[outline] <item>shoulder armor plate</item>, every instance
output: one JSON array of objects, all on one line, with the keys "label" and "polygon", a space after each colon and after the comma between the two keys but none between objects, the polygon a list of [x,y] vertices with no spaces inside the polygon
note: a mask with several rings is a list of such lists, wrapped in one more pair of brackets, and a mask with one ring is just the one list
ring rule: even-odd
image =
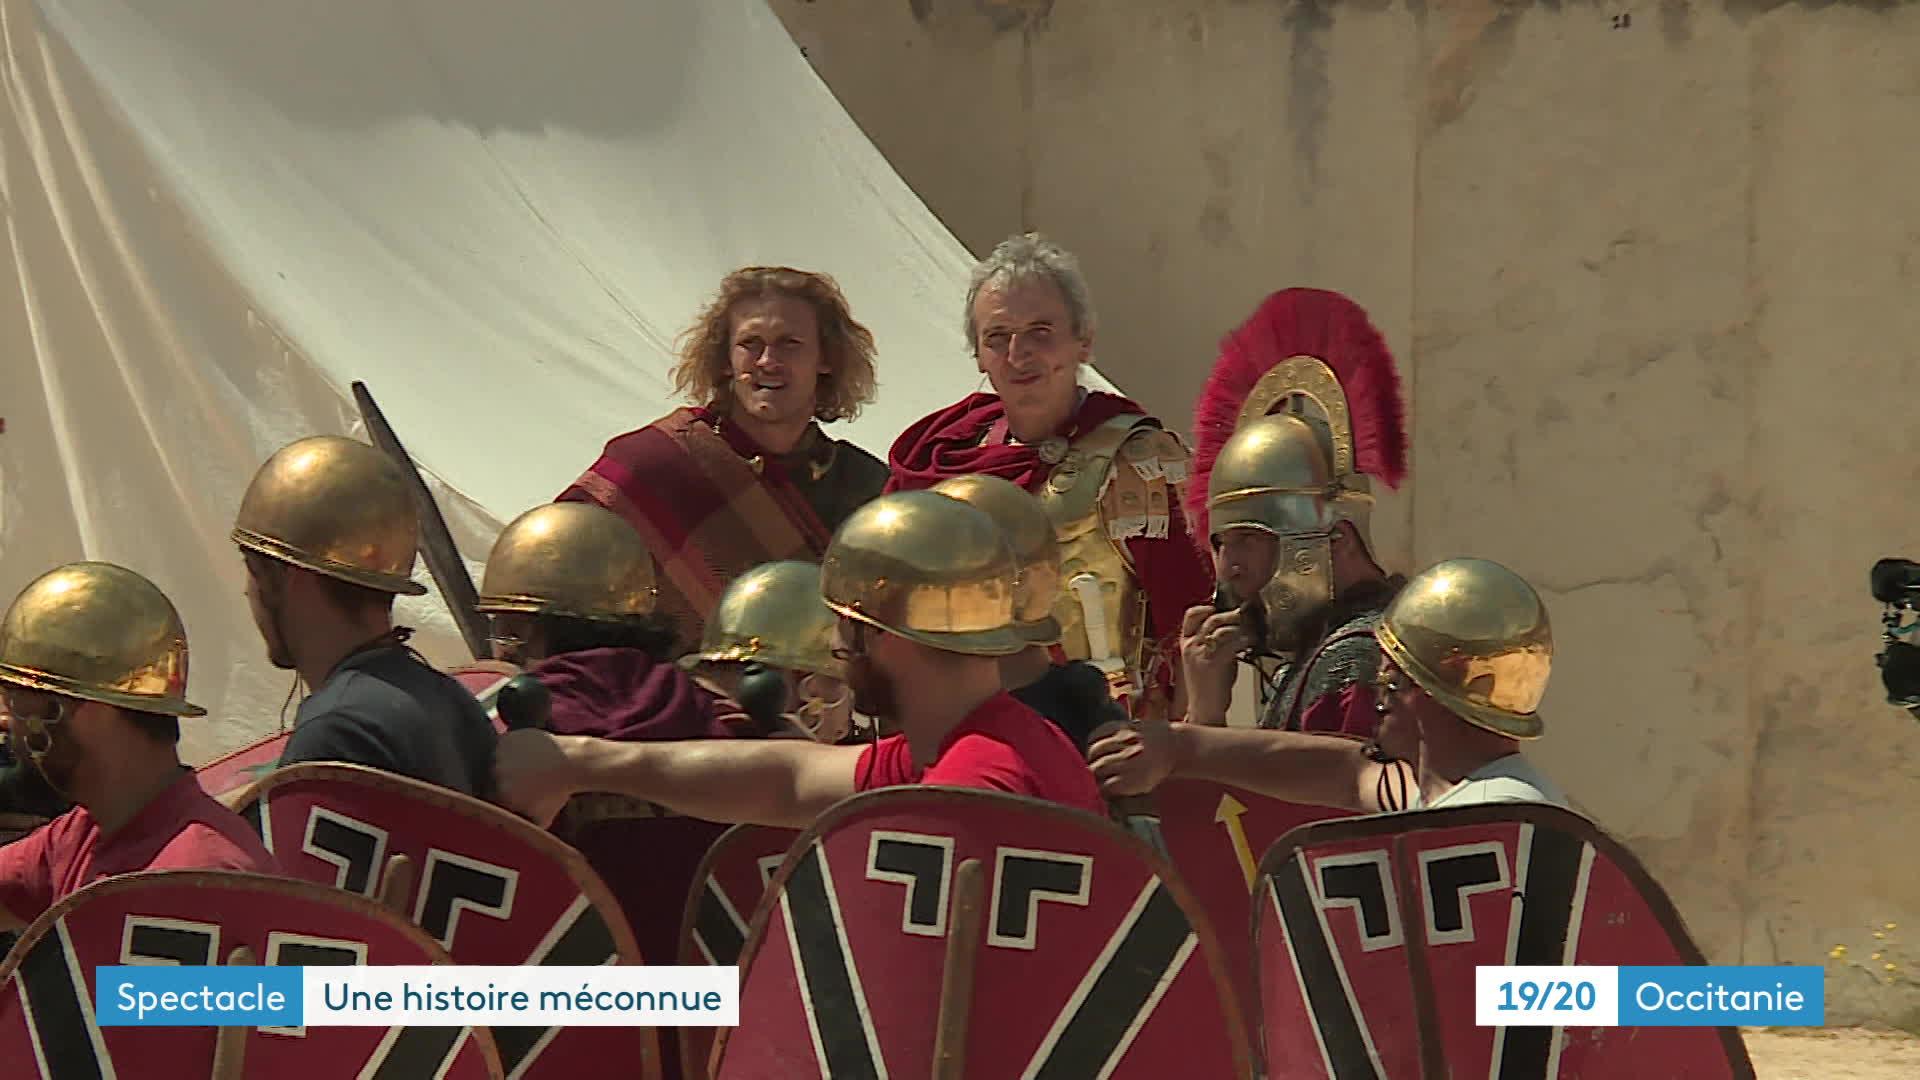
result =
[{"label": "shoulder armor plate", "polygon": [[1309,660],[1288,670],[1280,690],[1260,719],[1259,727],[1293,730],[1298,727],[1302,713],[1322,697],[1348,686],[1371,681],[1377,677],[1382,654],[1372,629],[1378,625],[1382,612],[1375,610],[1365,612],[1335,629],[1319,642]]},{"label": "shoulder armor plate", "polygon": [[1063,590],[1054,607],[1064,632],[1062,647],[1070,659],[1090,661],[1110,673],[1137,675],[1145,641],[1145,601],[1124,541],[1131,536],[1167,534],[1167,513],[1174,497],[1169,487],[1184,480],[1188,461],[1184,448],[1152,418],[1132,413],[1112,418],[1075,439],[1037,493],[1052,522],[1061,547]]},{"label": "shoulder armor plate", "polygon": [[1298,708],[1303,711],[1324,696],[1350,686],[1370,682],[1377,678],[1382,654],[1376,638],[1369,633],[1354,633],[1331,643],[1315,661],[1303,679]]}]

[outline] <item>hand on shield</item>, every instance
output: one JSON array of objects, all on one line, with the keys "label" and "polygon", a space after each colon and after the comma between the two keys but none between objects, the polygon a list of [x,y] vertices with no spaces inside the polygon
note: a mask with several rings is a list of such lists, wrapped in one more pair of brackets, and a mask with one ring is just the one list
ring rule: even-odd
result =
[{"label": "hand on shield", "polygon": [[1186,689],[1190,716],[1210,718],[1217,713],[1222,721],[1231,698],[1237,656],[1251,645],[1238,608],[1220,612],[1210,605],[1199,605],[1188,609],[1184,615],[1180,635],[1182,684]]},{"label": "hand on shield", "polygon": [[1089,764],[1104,793],[1110,797],[1144,794],[1154,789],[1172,773],[1175,763],[1171,725],[1164,720],[1138,720],[1128,727],[1097,740],[1089,749]]},{"label": "hand on shield", "polygon": [[571,797],[577,793],[577,766],[567,753],[566,743],[583,741],[578,737],[558,737],[544,731],[527,729],[510,731],[501,736],[496,744],[495,771],[499,803],[548,828]]}]

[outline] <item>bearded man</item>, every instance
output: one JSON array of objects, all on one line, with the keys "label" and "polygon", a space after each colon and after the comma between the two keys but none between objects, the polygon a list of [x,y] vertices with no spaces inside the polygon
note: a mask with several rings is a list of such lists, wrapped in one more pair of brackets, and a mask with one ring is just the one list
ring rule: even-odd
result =
[{"label": "bearded man", "polygon": [[1535,589],[1516,572],[1486,559],[1457,559],[1440,562],[1412,578],[1383,613],[1374,633],[1383,653],[1379,728],[1371,741],[1286,731],[1158,724],[1122,730],[1095,743],[1092,767],[1110,796],[1143,794],[1170,777],[1202,780],[1239,787],[1277,799],[1375,813],[1512,802],[1572,806],[1564,792],[1522,753],[1522,743],[1541,737],[1545,724],[1537,709],[1548,684],[1554,647],[1548,611]]},{"label": "bearded man", "polygon": [[1195,411],[1197,496],[1191,510],[1212,544],[1220,585],[1217,603],[1189,609],[1182,628],[1182,654],[1191,721],[1225,725],[1237,655],[1261,669],[1264,695],[1258,726],[1281,730],[1371,735],[1376,722],[1373,688],[1382,655],[1374,633],[1383,611],[1406,579],[1381,569],[1369,531],[1375,481],[1395,488],[1407,472],[1404,409],[1393,357],[1361,307],[1340,293],[1298,287],[1274,293],[1226,339]]},{"label": "bearded man", "polygon": [[63,898],[104,877],[146,870],[217,869],[278,875],[278,866],[246,821],[208,796],[178,756],[179,720],[206,715],[186,698],[189,652],[185,628],[171,601],[150,580],[108,562],[81,562],[50,570],[23,590],[0,619],[0,725],[15,755],[41,775],[49,788],[76,806],[25,837],[0,847],[0,932],[26,925]]}]

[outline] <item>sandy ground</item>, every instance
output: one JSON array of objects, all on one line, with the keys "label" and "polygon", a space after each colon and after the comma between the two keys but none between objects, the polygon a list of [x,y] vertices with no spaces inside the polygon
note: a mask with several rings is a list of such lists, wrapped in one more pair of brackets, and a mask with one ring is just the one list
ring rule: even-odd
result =
[{"label": "sandy ground", "polygon": [[1840,1028],[1824,1029],[1750,1029],[1743,1033],[1758,1080],[1907,1080],[1920,1076],[1920,1038],[1898,1031]]}]

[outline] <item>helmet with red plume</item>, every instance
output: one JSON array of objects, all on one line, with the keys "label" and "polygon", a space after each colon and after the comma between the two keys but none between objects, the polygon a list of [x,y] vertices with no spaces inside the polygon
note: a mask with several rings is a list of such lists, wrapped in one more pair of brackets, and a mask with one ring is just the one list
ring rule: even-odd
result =
[{"label": "helmet with red plume", "polygon": [[1362,309],[1347,297],[1325,290],[1289,289],[1270,295],[1250,318],[1227,337],[1195,409],[1196,481],[1189,490],[1189,519],[1200,524],[1194,535],[1212,539],[1228,528],[1249,528],[1273,535],[1279,545],[1272,579],[1261,592],[1271,649],[1286,651],[1332,600],[1331,539],[1338,522],[1350,521],[1365,542],[1372,497],[1370,477],[1396,488],[1406,472],[1407,443],[1399,382],[1392,355]]}]

